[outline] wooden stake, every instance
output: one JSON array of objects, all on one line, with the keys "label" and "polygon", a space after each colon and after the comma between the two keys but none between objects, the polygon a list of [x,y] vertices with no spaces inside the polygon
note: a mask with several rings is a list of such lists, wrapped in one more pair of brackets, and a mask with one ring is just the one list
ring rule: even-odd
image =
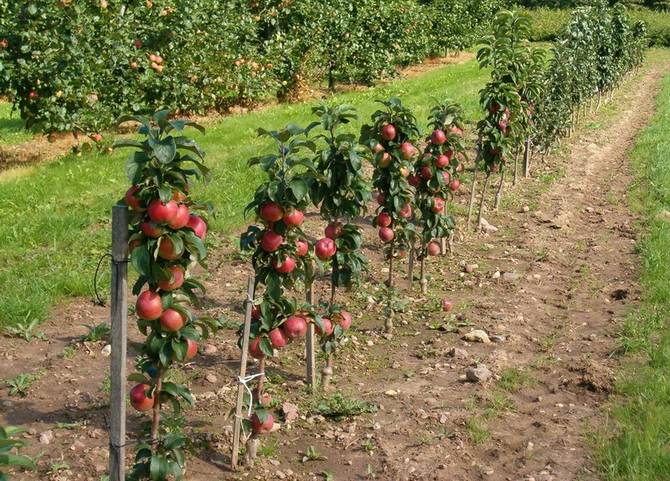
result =
[{"label": "wooden stake", "polygon": [[524,177],[530,177],[530,156],[531,152],[530,145],[530,138],[527,137],[524,142],[524,154],[523,161]]},{"label": "wooden stake", "polygon": [[[243,380],[246,376],[249,344],[249,340],[252,312],[255,285],[253,277],[249,277],[248,282],[247,300],[245,307],[245,318],[242,339],[240,368],[239,369],[239,378]],[[242,415],[245,387],[242,383],[239,382],[235,415],[233,437],[233,445],[231,457],[231,469],[236,470],[238,465],[240,438],[242,423]],[[254,402],[251,398],[248,402]]]},{"label": "wooden stake", "polygon": [[[322,370],[322,376],[321,380],[323,392],[330,389],[330,383],[332,378],[333,372],[333,356],[332,352],[328,353],[326,366]],[[331,318],[331,322],[333,322],[332,315],[334,307],[336,295],[336,288],[335,283],[331,281],[331,291],[329,309],[330,314]]]},{"label": "wooden stake", "polygon": [[518,174],[518,161],[520,153],[520,148],[519,150],[518,146],[515,152],[514,162],[513,175],[513,179],[512,186],[516,186]]},{"label": "wooden stake", "polygon": [[[313,392],[317,384],[315,350],[315,327],[313,322],[309,322],[306,337],[306,383]],[[306,301],[310,306],[314,306],[314,288],[312,282],[306,291]]]},{"label": "wooden stake", "polygon": [[420,279],[421,291],[423,295],[427,294],[427,280],[425,276],[425,257],[422,257],[420,265]]},{"label": "wooden stake", "polygon": [[125,481],[126,408],[126,367],[127,345],[127,311],[128,307],[127,290],[128,232],[128,210],[126,205],[115,205],[112,210],[111,317],[111,381],[110,404],[110,438],[109,477],[110,481]]}]

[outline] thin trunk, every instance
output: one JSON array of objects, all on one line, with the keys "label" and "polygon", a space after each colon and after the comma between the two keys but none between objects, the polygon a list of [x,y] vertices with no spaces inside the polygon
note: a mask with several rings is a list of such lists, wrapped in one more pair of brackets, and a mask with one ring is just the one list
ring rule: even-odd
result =
[{"label": "thin trunk", "polygon": [[515,186],[517,182],[518,170],[518,161],[520,153],[520,149],[518,146],[515,152],[514,162],[513,177],[513,186]]},{"label": "thin trunk", "polygon": [[392,307],[394,266],[395,241],[392,241],[390,246],[389,263],[388,290],[388,296],[387,301],[388,307],[388,311],[385,322],[385,328],[388,333],[391,333],[393,329],[393,307]]},{"label": "thin trunk", "polygon": [[530,167],[531,153],[530,142],[531,144],[530,138],[527,137],[524,142],[524,156],[523,160],[524,176],[526,178],[530,177]]},{"label": "thin trunk", "polygon": [[413,242],[410,246],[408,261],[408,283],[409,289],[411,292],[413,285],[414,262],[415,258],[415,246]]},{"label": "thin trunk", "polygon": [[490,173],[487,172],[484,185],[482,191],[481,197],[479,205],[477,223],[477,228],[479,229],[481,222],[483,207],[490,179]]},{"label": "thin trunk", "polygon": [[258,381],[257,388],[255,392],[257,397],[256,402],[260,400],[262,396],[264,388],[265,372],[265,358],[261,358],[259,362],[259,372],[264,374],[258,377]]},{"label": "thin trunk", "polygon": [[152,445],[155,447],[158,442],[159,433],[160,417],[161,404],[160,401],[160,394],[162,387],[162,380],[163,374],[162,370],[158,372],[155,390],[154,393],[154,403],[152,413],[152,418],[150,436]]},{"label": "thin trunk", "polygon": [[477,144],[477,152],[474,165],[473,177],[472,182],[470,199],[468,211],[467,222],[466,227],[468,231],[470,229],[473,210],[475,196],[476,186],[476,179],[480,160],[481,156],[481,141],[479,138]]},{"label": "thin trunk", "polygon": [[421,291],[423,295],[427,294],[427,280],[425,276],[425,257],[421,257],[420,268],[420,279]]},{"label": "thin trunk", "polygon": [[496,192],[494,206],[495,210],[499,209],[503,193],[504,185],[505,174],[506,170],[505,171],[504,165],[501,170],[500,180],[497,191]]},{"label": "thin trunk", "polygon": [[331,386],[331,381],[333,373],[333,358],[332,353],[329,353],[326,366],[322,370],[322,387],[324,391],[328,391]]},{"label": "thin trunk", "polygon": [[442,256],[446,255],[448,250],[447,245],[447,239],[446,237],[443,237],[439,240],[441,241],[440,248],[440,252]]}]

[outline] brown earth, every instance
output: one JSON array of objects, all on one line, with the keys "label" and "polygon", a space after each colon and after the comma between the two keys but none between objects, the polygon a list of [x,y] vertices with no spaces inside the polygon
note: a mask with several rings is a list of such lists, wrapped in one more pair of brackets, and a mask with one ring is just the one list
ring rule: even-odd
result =
[{"label": "brown earth", "polygon": [[[281,430],[263,439],[263,450],[256,466],[234,474],[228,470],[235,371],[239,354],[233,328],[211,340],[194,363],[177,372],[177,380],[188,382],[197,396],[196,408],[186,411],[186,431],[193,439],[188,458],[188,479],[289,479],[293,480],[331,479],[563,481],[599,479],[587,437],[604,422],[603,402],[608,399],[618,362],[614,354],[616,328],[638,299],[635,217],[626,205],[626,192],[631,179],[626,153],[639,129],[649,121],[663,67],[651,65],[626,83],[603,112],[587,118],[579,132],[544,164],[534,165],[534,177],[508,189],[502,210],[484,215],[499,231],[488,235],[459,232],[454,255],[431,260],[429,267],[430,295],[408,290],[404,278],[398,281],[407,302],[397,319],[393,336],[383,334],[384,315],[378,302],[385,273],[376,234],[365,219],[365,251],[371,262],[369,276],[360,288],[339,298],[356,317],[350,339],[336,360],[335,387],[348,398],[363,399],[377,406],[379,411],[337,421],[324,418],[303,385],[303,352],[297,342],[268,365],[268,390],[280,406],[287,401],[298,405],[301,418],[287,425],[279,414]],[[12,338],[0,338],[4,380],[25,373],[38,374],[26,397],[11,396],[2,386],[0,422],[28,427],[26,453],[40,458],[38,472],[17,475],[22,480],[95,480],[105,472],[108,422],[106,381],[109,359],[101,353],[104,343],[77,342],[88,326],[106,321],[109,310],[80,300],[59,307],[41,328],[48,340],[27,342]],[[207,282],[209,291],[204,311],[229,318],[232,327],[239,322],[249,262],[237,253],[228,236],[215,239]],[[482,383],[465,382],[466,368],[484,364],[493,376]],[[461,338],[472,329],[484,329],[495,343],[466,342]],[[453,313],[446,316],[438,307],[444,295],[456,301]],[[323,226],[313,214],[307,221],[307,230],[316,235]],[[326,459],[300,461],[310,445]],[[130,412],[127,425],[135,434],[143,417]],[[468,193],[461,192],[456,210],[462,214]],[[327,283],[319,283],[319,296],[326,300]],[[133,327],[131,341],[141,340]]]}]

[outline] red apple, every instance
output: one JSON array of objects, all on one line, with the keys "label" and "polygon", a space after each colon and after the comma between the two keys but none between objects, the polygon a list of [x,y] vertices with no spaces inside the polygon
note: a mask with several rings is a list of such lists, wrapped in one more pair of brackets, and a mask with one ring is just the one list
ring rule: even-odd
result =
[{"label": "red apple", "polygon": [[324,238],[316,242],[315,248],[315,254],[320,260],[324,261],[332,257],[336,252],[336,247],[335,243],[332,239],[328,238]]},{"label": "red apple", "polygon": [[159,318],[163,311],[161,296],[154,291],[147,290],[141,293],[138,297],[136,303],[136,313],[141,319],[148,320],[154,320]]},{"label": "red apple", "polygon": [[168,237],[162,237],[159,247],[158,252],[159,257],[166,260],[175,260],[181,257],[183,252],[178,252],[172,240]]},{"label": "red apple", "polygon": [[205,237],[207,233],[207,225],[205,221],[200,217],[196,215],[190,215],[189,220],[186,226],[192,229],[195,233],[197,237],[204,241]]},{"label": "red apple", "polygon": [[274,328],[276,329],[271,330],[268,335],[271,343],[274,348],[279,349],[287,345],[288,341],[283,331],[279,328]]},{"label": "red apple", "polygon": [[423,179],[428,180],[432,178],[433,174],[431,167],[427,166],[423,166],[420,170],[421,176]]},{"label": "red apple", "polygon": [[415,175],[410,175],[408,178],[408,183],[412,186],[417,187],[420,183],[421,180],[419,176]]},{"label": "red apple", "polygon": [[180,288],[183,284],[185,277],[185,271],[183,267],[178,265],[173,266],[167,267],[171,275],[171,279],[163,280],[159,282],[158,286],[161,290],[168,291],[174,290]]},{"label": "red apple", "polygon": [[182,204],[178,206],[177,213],[173,219],[168,223],[169,227],[175,230],[179,230],[187,225],[189,221],[190,215],[188,206]]},{"label": "red apple", "polygon": [[404,218],[410,218],[412,215],[412,209],[410,204],[408,203],[403,206],[399,213],[400,216]]},{"label": "red apple", "polygon": [[189,338],[186,339],[187,345],[187,350],[186,359],[188,360],[193,358],[197,355],[198,351],[198,347],[197,343]]},{"label": "red apple", "polygon": [[411,159],[416,153],[416,149],[413,144],[409,142],[405,142],[400,145],[400,150],[404,159],[407,160]]},{"label": "red apple", "polygon": [[391,141],[395,139],[396,135],[396,128],[391,124],[387,124],[382,127],[381,132],[381,138],[387,141]]},{"label": "red apple", "polygon": [[90,137],[94,142],[98,143],[102,141],[103,139],[102,135],[99,133],[93,133],[95,134],[91,134]]},{"label": "red apple", "polygon": [[261,310],[259,306],[255,304],[253,306],[252,304],[251,315],[251,316],[253,320],[257,320],[260,318],[261,314]]},{"label": "red apple", "polygon": [[334,328],[333,324],[330,319],[326,318],[322,318],[322,321],[324,328],[322,331],[320,328],[316,323],[315,326],[315,330],[318,335],[325,335],[330,336],[333,332]]},{"label": "red apple", "polygon": [[134,45],[136,49],[140,49],[142,46],[142,41],[138,39],[134,40]]},{"label": "red apple", "polygon": [[459,179],[454,179],[449,185],[450,190],[453,192],[457,191],[458,190],[460,186],[460,182]]},{"label": "red apple", "polygon": [[261,247],[264,251],[269,252],[274,252],[281,246],[284,241],[282,236],[270,230],[266,230],[261,237]]},{"label": "red apple", "polygon": [[376,219],[376,225],[380,227],[388,227],[390,226],[392,222],[392,218],[390,214],[386,212],[380,212]]},{"label": "red apple", "polygon": [[433,200],[433,205],[431,209],[433,213],[440,213],[444,210],[445,204],[445,200],[440,197],[435,197]]},{"label": "red apple", "polygon": [[133,408],[141,412],[147,411],[153,408],[154,404],[154,397],[147,397],[146,392],[151,386],[147,384],[137,384],[131,389],[130,394],[130,402]]},{"label": "red apple", "polygon": [[348,312],[343,310],[333,316],[335,321],[339,324],[342,329],[345,330],[349,329],[352,323],[352,315]]},{"label": "red apple", "polygon": [[400,171],[400,174],[404,177],[408,177],[410,173],[409,169],[405,167],[401,167],[399,171]]},{"label": "red apple", "polygon": [[34,90],[30,90],[28,95],[29,99],[34,100],[38,98],[40,96]]},{"label": "red apple", "polygon": [[383,227],[379,229],[378,233],[380,238],[383,242],[387,243],[393,240],[395,236],[394,231],[389,227]]},{"label": "red apple", "polygon": [[432,241],[434,242],[430,242],[427,246],[427,249],[428,255],[433,256],[437,256],[440,252],[440,245],[436,242]]},{"label": "red apple", "polygon": [[444,312],[448,312],[452,310],[453,304],[451,301],[445,298],[442,301],[442,308]]},{"label": "red apple", "polygon": [[458,127],[454,126],[453,125],[450,129],[450,133],[454,134],[460,137],[463,137],[463,130]]},{"label": "red apple", "polygon": [[296,242],[296,254],[301,257],[306,256],[309,250],[309,245],[307,241],[298,239]]},{"label": "red apple", "polygon": [[385,202],[385,195],[382,193],[378,193],[376,197],[377,202],[379,205],[383,205]]},{"label": "red apple", "polygon": [[444,183],[448,185],[450,181],[450,175],[448,171],[442,171],[442,175],[444,180]]},{"label": "red apple", "polygon": [[342,235],[342,224],[338,222],[330,222],[325,229],[325,235],[326,237],[334,240],[338,238]]},{"label": "red apple", "polygon": [[441,169],[449,165],[450,160],[448,156],[443,154],[441,154],[436,158],[435,163],[436,167]]},{"label": "red apple", "polygon": [[173,309],[169,308],[164,311],[160,317],[160,323],[163,329],[164,330],[170,332],[177,332],[184,326],[185,322],[184,316],[179,312]]},{"label": "red apple", "polygon": [[372,148],[372,152],[376,154],[384,151],[384,147],[379,143],[378,143]]},{"label": "red apple", "polygon": [[140,189],[139,185],[132,185],[127,191],[124,198],[126,204],[131,210],[136,211],[140,211],[144,208],[140,199],[135,196]]},{"label": "red apple", "polygon": [[282,219],[283,215],[283,211],[281,207],[278,203],[272,202],[267,202],[262,205],[260,209],[260,217],[264,220],[268,222],[276,222]]},{"label": "red apple", "polygon": [[178,209],[177,203],[171,200],[167,203],[164,203],[157,199],[151,202],[148,207],[148,213],[151,220],[158,224],[168,224],[176,216]]},{"label": "red apple", "polygon": [[268,413],[265,422],[261,422],[257,414],[254,412],[250,418],[253,434],[261,434],[266,433],[271,431],[274,425],[274,420],[272,414]]},{"label": "red apple", "polygon": [[293,209],[289,214],[284,215],[283,220],[285,225],[294,227],[302,224],[304,220],[304,216],[303,212],[297,209]]},{"label": "red apple", "polygon": [[280,274],[287,274],[292,273],[296,266],[295,260],[292,257],[286,256],[281,263],[274,261],[272,263],[273,268]]},{"label": "red apple", "polygon": [[391,161],[391,157],[389,153],[388,152],[384,152],[379,162],[379,167],[384,168],[388,167],[390,165]]},{"label": "red apple", "polygon": [[445,143],[447,139],[446,135],[444,131],[439,129],[437,129],[432,132],[430,139],[430,143],[437,145],[441,145]]},{"label": "red apple", "polygon": [[145,236],[152,238],[156,238],[160,237],[163,233],[163,228],[159,226],[153,222],[145,221],[140,224],[140,228]]},{"label": "red apple", "polygon": [[305,335],[307,330],[307,323],[304,317],[297,316],[294,315],[287,318],[281,326],[283,332],[287,338],[291,340]]},{"label": "red apple", "polygon": [[266,356],[261,349],[260,345],[262,338],[260,337],[256,337],[250,341],[249,346],[249,353],[253,357],[258,360],[262,359]]}]

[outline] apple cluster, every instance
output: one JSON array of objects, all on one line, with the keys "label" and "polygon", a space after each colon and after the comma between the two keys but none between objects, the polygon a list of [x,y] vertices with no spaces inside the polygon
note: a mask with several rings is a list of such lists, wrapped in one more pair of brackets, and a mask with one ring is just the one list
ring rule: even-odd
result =
[{"label": "apple cluster", "polygon": [[[153,352],[149,344],[145,349],[145,354],[155,361],[147,363],[145,371],[153,378],[173,360],[190,360],[197,354],[198,346],[190,327],[187,333],[190,337],[180,334],[183,329],[193,323],[194,318],[177,294],[187,280],[188,265],[192,262],[190,249],[196,251],[189,236],[195,235],[203,243],[207,233],[207,223],[202,217],[191,212],[188,194],[175,189],[170,200],[163,202],[154,190],[133,184],[126,193],[124,199],[134,215],[135,222],[131,229],[129,250],[136,263],[141,259],[149,261],[149,271],[156,274],[155,278],[147,279],[148,289],[140,293],[136,300],[135,309],[141,329],[151,328],[150,338],[171,338],[172,357],[167,358],[159,352]],[[131,405],[139,411],[147,411],[155,405],[152,385],[141,383],[132,388],[130,393]],[[146,265],[141,270],[146,273]],[[179,235],[186,233],[186,237]]]}]

